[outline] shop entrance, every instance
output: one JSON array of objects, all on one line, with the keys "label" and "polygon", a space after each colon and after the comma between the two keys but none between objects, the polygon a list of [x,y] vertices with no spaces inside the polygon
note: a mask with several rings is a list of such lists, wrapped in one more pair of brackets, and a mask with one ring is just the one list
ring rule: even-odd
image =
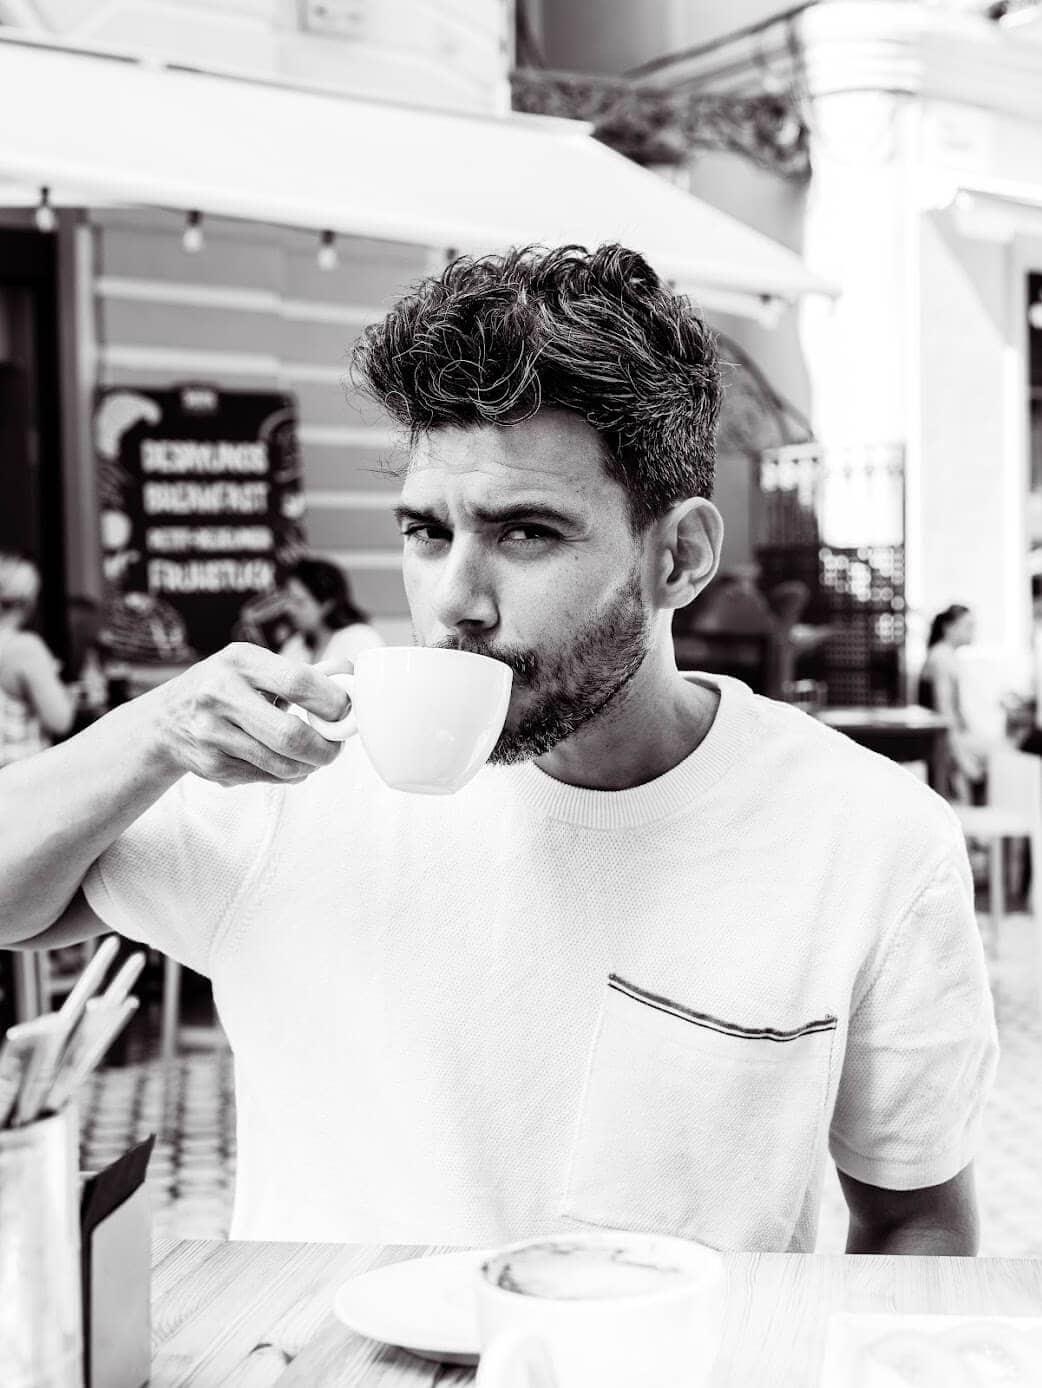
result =
[{"label": "shop entrance", "polygon": [[43,583],[37,624],[51,649],[61,654],[65,649],[64,538],[60,459],[61,433],[57,306],[57,264],[55,238],[33,230],[0,227],[0,547],[26,552],[40,564]]}]

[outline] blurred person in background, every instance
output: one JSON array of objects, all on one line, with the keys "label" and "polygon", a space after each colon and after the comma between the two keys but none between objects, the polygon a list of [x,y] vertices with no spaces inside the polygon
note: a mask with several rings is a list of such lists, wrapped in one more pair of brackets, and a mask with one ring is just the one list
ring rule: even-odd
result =
[{"label": "blurred person in background", "polygon": [[0,550],[0,767],[41,751],[70,730],[74,716],[74,700],[59,678],[60,665],[39,635],[25,629],[34,612],[40,589],[40,573],[31,559]]},{"label": "blurred person in background", "polygon": [[972,801],[974,789],[982,784],[985,773],[985,748],[982,740],[971,731],[963,712],[957,654],[959,649],[972,643],[974,636],[974,619],[971,610],[964,605],[953,604],[936,615],[931,625],[927,657],[919,677],[918,700],[920,704],[939,713],[949,720],[950,782],[950,797],[961,802]]},{"label": "blurred person in background", "polygon": [[288,571],[283,587],[285,608],[296,631],[280,649],[280,654],[288,658],[313,663],[333,660],[354,662],[364,649],[384,645],[382,638],[353,600],[346,575],[335,564],[316,558],[302,558]]},{"label": "blurred person in background", "polygon": [[67,615],[70,645],[69,658],[63,672],[75,702],[74,733],[87,726],[107,711],[109,705],[108,684],[102,640],[102,606],[93,598],[76,595],[67,600]]}]

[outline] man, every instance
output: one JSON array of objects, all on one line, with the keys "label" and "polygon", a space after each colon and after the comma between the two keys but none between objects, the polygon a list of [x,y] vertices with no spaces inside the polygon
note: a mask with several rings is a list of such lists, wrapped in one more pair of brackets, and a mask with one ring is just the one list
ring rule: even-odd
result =
[{"label": "man", "polygon": [[827,1141],[843,1178],[853,1251],[973,1253],[978,1239],[970,1163],[996,1056],[993,1021],[961,832],[948,806],[905,772],[792,709],[756,697],[734,680],[680,677],[673,661],[670,620],[717,572],[723,526],[709,499],[719,387],[715,348],[705,327],[634,252],[609,246],[458,261],[405,299],[358,344],[359,376],[404,426],[411,443],[399,507],[405,581],[418,643],[474,650],[508,662],[516,679],[506,726],[489,767],[455,797],[412,797],[383,787],[356,740],[338,751],[273,699],[338,719],[346,697],[323,673],[247,646],[227,649],[0,780],[0,926],[7,941],[39,946],[112,927],[208,973],[236,1061],[240,1157],[233,1237],[482,1244],[589,1224],[660,1230],[728,1248],[811,1249]]}]

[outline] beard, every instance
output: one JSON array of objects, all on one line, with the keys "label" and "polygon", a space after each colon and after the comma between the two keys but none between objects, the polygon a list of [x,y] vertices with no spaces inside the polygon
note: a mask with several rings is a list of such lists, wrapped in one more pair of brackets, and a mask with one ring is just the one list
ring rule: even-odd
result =
[{"label": "beard", "polygon": [[552,654],[464,638],[436,643],[443,648],[464,650],[496,659],[508,665],[529,695],[528,706],[515,727],[505,726],[489,758],[490,764],[511,765],[542,756],[605,713],[616,697],[641,668],[651,646],[648,617],[643,605],[639,570],[635,566],[620,589],[604,610],[579,629],[569,646]]}]

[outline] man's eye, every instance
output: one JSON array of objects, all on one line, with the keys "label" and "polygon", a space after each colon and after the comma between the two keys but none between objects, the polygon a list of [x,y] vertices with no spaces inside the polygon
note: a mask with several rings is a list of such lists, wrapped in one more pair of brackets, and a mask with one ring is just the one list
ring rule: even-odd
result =
[{"label": "man's eye", "polygon": [[537,525],[521,525],[512,527],[504,532],[503,538],[513,543],[530,543],[551,541],[558,538],[555,532],[543,526]]},{"label": "man's eye", "polygon": [[422,546],[434,545],[448,538],[448,533],[444,528],[428,525],[416,525],[407,527],[402,533],[404,538]]}]

